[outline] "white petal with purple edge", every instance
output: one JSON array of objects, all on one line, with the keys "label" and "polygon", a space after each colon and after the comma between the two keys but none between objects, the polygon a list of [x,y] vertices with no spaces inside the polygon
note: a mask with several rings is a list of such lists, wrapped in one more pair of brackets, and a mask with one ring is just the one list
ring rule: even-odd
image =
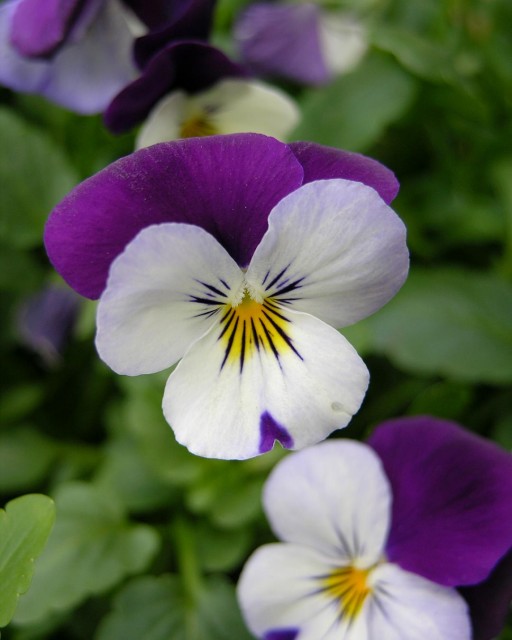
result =
[{"label": "white petal with purple edge", "polygon": [[[314,549],[292,544],[270,544],[257,549],[244,566],[237,588],[238,599],[246,622],[250,630],[259,638],[270,629],[285,628],[301,628],[300,640],[322,640],[332,627],[338,629],[339,608],[319,588],[319,576],[327,575],[333,568],[329,561]],[[338,634],[337,639],[346,637]]]},{"label": "white petal with purple edge", "polygon": [[336,179],[316,181],[305,185],[288,195],[275,206],[269,217],[269,227],[253,256],[246,275],[247,280],[263,297],[270,296],[294,309],[311,314],[336,327],[347,326],[375,312],[395,295],[407,276],[409,260],[405,240],[406,232],[404,224],[372,188],[357,182]]},{"label": "white petal with purple edge", "polygon": [[381,559],[389,527],[391,500],[391,490],[379,458],[369,446],[349,440],[328,441],[285,458],[272,472],[265,486],[263,500],[265,511],[275,534],[283,540],[316,548],[328,557],[335,558],[340,565],[356,563],[359,568],[367,568]]},{"label": "white petal with purple edge", "polygon": [[98,307],[96,344],[100,357],[116,372],[128,375],[157,372],[171,366],[184,354],[188,347],[211,327],[222,305],[239,299],[244,276],[238,266],[216,240],[204,230],[196,226],[178,223],[165,223],[148,227],[141,231],[112,264],[106,289],[102,295]]},{"label": "white petal with purple edge", "polygon": [[195,454],[215,458],[244,459],[269,450],[277,439],[287,448],[302,448],[322,440],[334,430],[346,426],[362,402],[368,383],[368,370],[352,346],[336,330],[310,315],[287,311],[282,313],[267,302],[260,305],[252,302],[227,311],[221,323],[195,343],[185,355],[168,381],[163,400],[164,415],[175,431],[177,440]]},{"label": "white petal with purple edge", "polygon": [[471,640],[472,635],[467,605],[461,595],[454,589],[444,587],[411,573],[407,572],[392,564],[383,564],[375,569],[370,575],[370,585],[373,591],[367,602],[365,613],[368,625],[368,640],[375,638],[382,640]]}]

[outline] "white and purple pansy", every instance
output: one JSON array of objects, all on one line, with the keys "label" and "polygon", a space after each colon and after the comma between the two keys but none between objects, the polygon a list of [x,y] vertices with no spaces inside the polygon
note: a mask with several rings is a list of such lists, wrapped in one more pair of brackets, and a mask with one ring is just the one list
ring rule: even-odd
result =
[{"label": "white and purple pansy", "polygon": [[[366,444],[348,440],[332,440],[287,457],[272,471],[264,490],[264,507],[273,530],[283,542],[263,546],[251,556],[242,573],[238,588],[239,599],[247,624],[256,637],[268,640],[491,640],[500,632],[508,612],[512,591],[511,578],[495,580],[502,564],[509,570],[512,545],[512,458],[509,453],[449,422],[428,417],[396,419],[380,425]],[[488,587],[487,580],[492,580],[493,592]],[[463,597],[470,590],[472,599]]]},{"label": "white and purple pansy", "polygon": [[348,341],[334,328],[348,325],[376,311],[394,295],[407,277],[408,261],[404,225],[387,204],[396,195],[397,181],[389,170],[370,158],[309,143],[284,144],[256,133],[184,139],[150,146],[118,161],[76,187],[52,213],[45,231],[46,249],[55,267],[77,292],[99,300],[96,345],[101,358],[116,372],[128,375],[154,373],[181,361],[167,382],[162,408],[179,441],[196,454],[211,457],[244,459],[270,450],[276,441],[288,448],[301,448],[321,440],[334,430],[345,426],[361,405],[368,383],[368,370]]}]

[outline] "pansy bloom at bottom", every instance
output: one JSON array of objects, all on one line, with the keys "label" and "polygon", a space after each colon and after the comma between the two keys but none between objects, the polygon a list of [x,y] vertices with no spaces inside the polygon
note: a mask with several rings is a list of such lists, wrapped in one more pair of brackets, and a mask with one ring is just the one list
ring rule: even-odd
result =
[{"label": "pansy bloom at bottom", "polygon": [[488,620],[475,636],[471,625],[476,616],[456,587],[482,584],[512,546],[512,525],[510,499],[512,488],[512,457],[507,453],[451,423],[431,418],[412,418],[387,422],[377,429],[368,445],[348,440],[330,441],[289,456],[279,464],[269,478],[264,493],[264,507],[276,535],[284,541],[259,548],[244,567],[237,592],[248,627],[259,639],[275,640],[490,640],[498,631],[512,593],[503,589],[493,593],[493,599],[502,603],[500,619]]}]

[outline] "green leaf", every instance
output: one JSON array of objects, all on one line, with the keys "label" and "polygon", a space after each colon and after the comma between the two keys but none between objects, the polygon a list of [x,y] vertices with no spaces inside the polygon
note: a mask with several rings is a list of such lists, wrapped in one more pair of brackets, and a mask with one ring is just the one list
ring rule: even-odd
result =
[{"label": "green leaf", "polygon": [[370,56],[350,74],[341,76],[325,88],[310,91],[302,104],[303,121],[292,134],[293,139],[309,140],[328,145],[356,151],[364,151],[377,141],[387,127],[403,115],[410,105],[415,95],[416,84],[413,79],[396,64],[390,57],[375,54]]},{"label": "green leaf", "polygon": [[45,478],[55,458],[57,452],[54,444],[34,429],[27,427],[21,427],[0,433],[0,491],[4,493],[12,493],[18,491],[24,491],[34,487],[39,482]]},{"label": "green leaf", "polygon": [[215,528],[206,523],[198,523],[194,529],[194,533],[198,562],[205,571],[212,572],[223,572],[233,570],[243,562],[248,552],[252,537],[250,528],[243,528],[226,530]]},{"label": "green leaf", "polygon": [[77,182],[77,177],[70,167],[68,160],[46,135],[22,120],[10,111],[3,108],[0,112],[0,136],[4,151],[0,157],[0,236],[16,247],[30,247],[41,244],[44,224],[51,210],[58,202]]},{"label": "green leaf", "polygon": [[55,517],[55,509],[53,501],[44,495],[31,494],[13,500],[8,503],[5,510],[0,510],[0,627],[5,626],[13,616],[18,600],[19,595],[25,593],[29,587],[34,569],[34,560],[41,553],[51,531]]},{"label": "green leaf", "polygon": [[144,577],[133,580],[119,594],[114,603],[114,610],[105,618],[100,627],[95,640],[141,640],[202,640],[249,640],[253,638],[245,628],[238,609],[233,586],[222,577],[213,577],[204,582],[196,598],[192,600],[185,595],[178,576],[165,575],[160,577]]},{"label": "green leaf", "polygon": [[497,384],[504,384],[512,381],[512,333],[509,325],[512,314],[512,285],[490,274],[459,270],[417,270],[411,273],[405,285],[396,297],[382,310],[367,321],[373,333],[373,349],[386,355],[398,366],[415,373],[443,375],[456,380]]},{"label": "green leaf", "polygon": [[38,571],[30,592],[20,603],[15,618],[17,625],[30,624],[44,620],[48,614],[72,608],[90,596],[99,594],[114,586],[127,576],[141,572],[148,566],[159,547],[159,537],[154,529],[145,525],[137,525],[127,522],[119,503],[107,493],[92,485],[76,482],[61,486],[55,496],[58,518],[52,535],[38,565]]}]

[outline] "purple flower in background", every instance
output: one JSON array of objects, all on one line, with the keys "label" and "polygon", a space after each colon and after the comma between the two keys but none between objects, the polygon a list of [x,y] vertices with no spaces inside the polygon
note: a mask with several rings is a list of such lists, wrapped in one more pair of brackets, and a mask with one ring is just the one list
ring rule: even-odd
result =
[{"label": "purple flower in background", "polygon": [[77,317],[80,303],[80,298],[72,291],[66,288],[50,285],[26,298],[19,307],[16,317],[16,329],[21,341],[28,347],[39,354],[47,366],[54,366],[60,359],[60,355],[71,332]]},{"label": "purple flower in background", "polygon": [[284,144],[256,133],[185,139],[148,147],[118,161],[75,188],[52,213],[45,231],[46,248],[54,265],[72,287],[84,295],[99,298],[96,344],[101,358],[118,373],[136,375],[163,370],[182,359],[168,380],[163,401],[164,413],[178,440],[193,452],[207,457],[246,458],[270,450],[277,440],[288,448],[300,448],[325,438],[333,429],[344,427],[361,404],[368,382],[368,371],[353,348],[334,327],[346,326],[376,311],[396,293],[407,275],[408,261],[404,225],[387,204],[398,191],[393,174],[377,162],[363,156],[309,143]]},{"label": "purple flower in background", "polygon": [[366,35],[361,25],[352,17],[337,13],[326,13],[316,5],[307,3],[289,4],[255,3],[242,12],[235,25],[234,32],[243,62],[258,75],[288,78],[300,83],[315,85],[327,83],[337,74],[347,72],[356,66],[366,51],[367,47]]},{"label": "purple flower in background", "polygon": [[135,77],[137,72],[132,56],[134,37],[131,26],[136,19],[134,13],[130,16],[125,6],[118,0],[9,0],[0,6],[0,83],[14,90],[31,93],[37,93],[56,103],[79,113],[88,114],[102,111],[118,91]]},{"label": "purple flower in background", "polygon": [[[274,532],[284,542],[267,545],[257,550],[245,566],[238,587],[239,600],[249,628],[258,638],[296,638],[300,640],[428,640],[437,639],[448,640],[491,640],[505,620],[480,621],[476,610],[471,610],[456,588],[483,583],[512,546],[512,458],[507,452],[449,422],[427,417],[395,419],[378,426],[367,445],[349,440],[329,441],[285,458],[271,474],[264,489],[264,507]],[[511,597],[510,580],[501,593],[494,593],[494,597],[503,602]],[[473,636],[470,619],[479,633]]]}]

